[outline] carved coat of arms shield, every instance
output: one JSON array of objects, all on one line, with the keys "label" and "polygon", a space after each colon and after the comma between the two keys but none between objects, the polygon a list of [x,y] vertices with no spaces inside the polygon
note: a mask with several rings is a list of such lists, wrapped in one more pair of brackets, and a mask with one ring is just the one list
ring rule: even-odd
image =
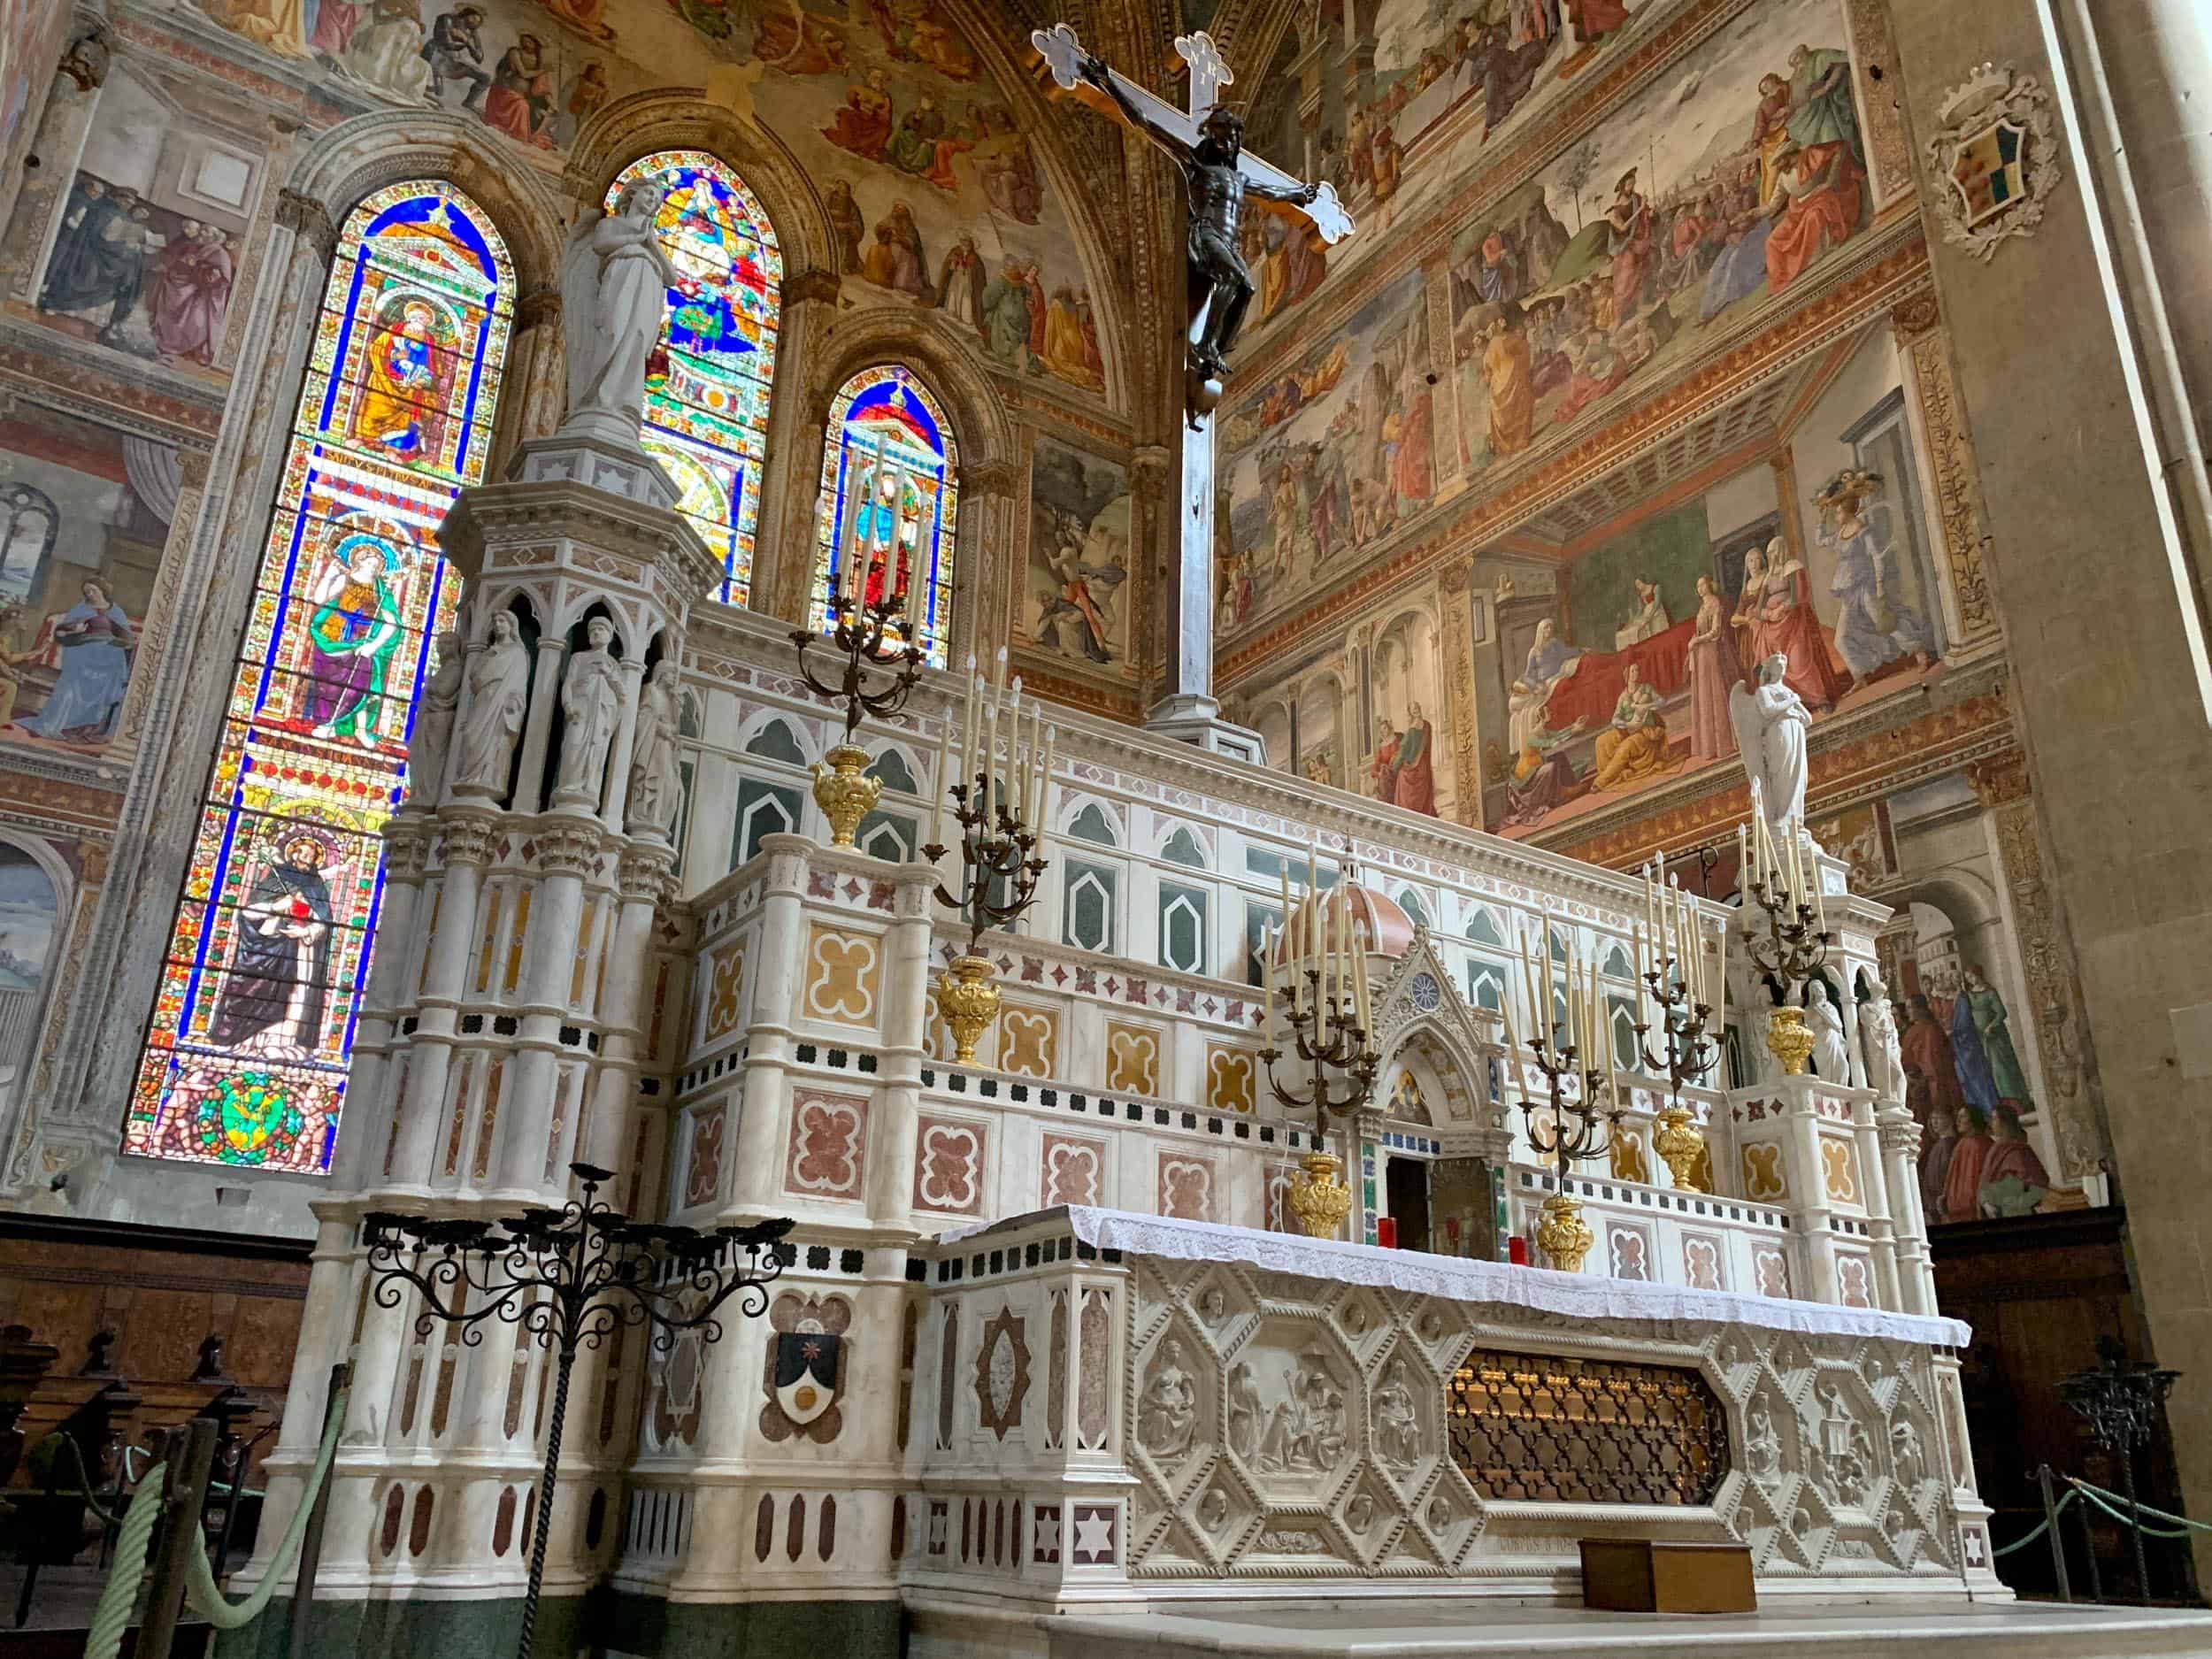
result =
[{"label": "carved coat of arms shield", "polygon": [[841,1337],[824,1332],[803,1331],[778,1333],[771,1390],[777,1403],[795,1425],[803,1426],[823,1415],[836,1401]]}]

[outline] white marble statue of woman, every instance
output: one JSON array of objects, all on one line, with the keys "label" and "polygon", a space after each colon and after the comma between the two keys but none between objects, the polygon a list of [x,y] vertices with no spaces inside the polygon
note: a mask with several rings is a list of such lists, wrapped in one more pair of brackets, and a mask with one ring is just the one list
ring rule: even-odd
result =
[{"label": "white marble statue of woman", "polygon": [[623,189],[611,213],[582,213],[568,236],[563,259],[561,285],[568,387],[564,430],[593,430],[634,444],[641,423],[647,360],[662,330],[667,289],[692,288],[658,240],[656,225],[662,193],[649,182],[639,180]]},{"label": "white marble statue of woman", "polygon": [[1808,980],[1802,992],[1806,1022],[1816,1042],[1812,1056],[1816,1074],[1824,1081],[1847,1087],[1850,1083],[1850,1057],[1841,1011],[1832,1000],[1824,981],[1816,978]]},{"label": "white marble statue of woman", "polygon": [[1189,1449],[1196,1420],[1196,1396],[1194,1386],[1182,1366],[1182,1348],[1172,1337],[1163,1345],[1159,1363],[1146,1385],[1139,1405],[1139,1441],[1147,1451],[1158,1457],[1178,1457]]},{"label": "white marble statue of woman", "polygon": [[608,752],[620,718],[623,699],[620,671],[616,658],[607,649],[613,637],[613,624],[603,617],[593,617],[587,624],[588,649],[572,655],[562,681],[561,696],[565,722],[555,795],[556,805],[577,806],[595,813],[601,805]]},{"label": "white marble statue of woman", "polygon": [[1859,1026],[1866,1082],[1884,1102],[1902,1104],[1907,1087],[1900,1039],[1886,986],[1878,976],[1867,975],[1870,995],[1861,1005]]},{"label": "white marble statue of woman", "polygon": [[680,787],[677,746],[678,711],[674,660],[667,657],[654,665],[641,692],[634,740],[626,810],[626,826],[631,833],[650,833],[664,837],[669,833],[678,805]]},{"label": "white marble statue of woman", "polygon": [[487,641],[467,671],[465,712],[458,719],[453,776],[453,793],[495,800],[507,792],[515,747],[522,729],[529,693],[530,663],[513,613],[499,611],[490,619]]},{"label": "white marble statue of woman", "polygon": [[1402,1358],[1393,1361],[1376,1395],[1376,1441],[1378,1455],[1385,1463],[1399,1467],[1409,1467],[1419,1459],[1420,1425]]},{"label": "white marble statue of woman", "polygon": [[449,629],[436,635],[437,666],[425,687],[407,757],[408,806],[434,810],[442,789],[467,664],[460,634]]},{"label": "white marble statue of woman", "polygon": [[1787,657],[1778,651],[1765,657],[1755,669],[1755,689],[1737,686],[1730,692],[1730,716],[1747,774],[1760,792],[1762,808],[1778,851],[1786,858],[1792,856],[1804,821],[1807,776],[1807,740],[1812,716],[1800,695],[1786,685]]}]

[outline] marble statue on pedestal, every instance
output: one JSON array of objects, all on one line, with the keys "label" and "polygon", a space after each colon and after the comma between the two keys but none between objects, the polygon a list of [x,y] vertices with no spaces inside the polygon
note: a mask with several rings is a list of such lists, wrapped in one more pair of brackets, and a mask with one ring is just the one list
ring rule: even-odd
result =
[{"label": "marble statue on pedestal", "polygon": [[634,443],[641,422],[647,359],[661,332],[667,289],[692,287],[661,244],[655,227],[662,193],[642,180],[624,188],[611,213],[583,213],[569,234],[563,258],[561,283],[568,386],[564,431],[613,428]]},{"label": "marble statue on pedestal", "polygon": [[1815,1071],[1824,1082],[1848,1086],[1852,1083],[1850,1056],[1841,1012],[1832,999],[1824,981],[1816,978],[1806,981],[1802,995],[1806,1023],[1814,1035],[1813,1060]]},{"label": "marble statue on pedestal", "polygon": [[675,662],[665,658],[655,664],[641,691],[629,777],[625,827],[632,833],[644,832],[667,836],[679,805],[680,780],[677,751],[678,717]]},{"label": "marble statue on pedestal", "polygon": [[1866,1082],[1884,1102],[1900,1103],[1905,1101],[1907,1086],[1900,1039],[1886,986],[1878,976],[1867,975],[1870,995],[1861,1005],[1859,1026]]},{"label": "marble statue on pedestal", "polygon": [[613,625],[604,617],[593,617],[587,625],[588,649],[571,657],[561,686],[562,710],[565,719],[555,795],[556,804],[580,805],[591,811],[598,810],[602,800],[608,753],[620,718],[623,693],[618,660],[607,648],[613,638]]},{"label": "marble statue on pedestal", "polygon": [[437,665],[424,689],[407,759],[408,789],[408,804],[434,809],[442,787],[459,700],[466,672],[465,650],[459,633],[448,629],[436,635]]},{"label": "marble statue on pedestal", "polygon": [[1778,852],[1786,859],[1792,856],[1804,820],[1807,779],[1807,741],[1812,716],[1800,695],[1785,683],[1788,657],[1777,651],[1765,658],[1754,670],[1755,688],[1736,686],[1730,692],[1730,715],[1747,772],[1759,792],[1762,808]]},{"label": "marble statue on pedestal", "polygon": [[467,672],[467,710],[459,721],[452,780],[455,792],[495,799],[505,793],[528,699],[530,663],[513,614],[500,611],[491,618],[487,641]]}]

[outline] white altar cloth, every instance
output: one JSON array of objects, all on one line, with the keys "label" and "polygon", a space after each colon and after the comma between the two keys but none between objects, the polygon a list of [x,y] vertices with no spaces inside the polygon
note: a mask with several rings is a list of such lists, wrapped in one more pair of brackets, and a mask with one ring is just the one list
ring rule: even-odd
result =
[{"label": "white altar cloth", "polygon": [[1526,1308],[1575,1318],[1664,1320],[1748,1325],[1801,1333],[1874,1337],[1933,1348],[1965,1348],[1971,1340],[1970,1326],[1957,1319],[1685,1287],[1324,1240],[1072,1204],[948,1232],[938,1238],[939,1246],[953,1246],[1035,1225],[1064,1213],[1077,1240],[1096,1248],[1178,1260],[1236,1263],[1298,1276],[1389,1288],[1459,1302]]}]

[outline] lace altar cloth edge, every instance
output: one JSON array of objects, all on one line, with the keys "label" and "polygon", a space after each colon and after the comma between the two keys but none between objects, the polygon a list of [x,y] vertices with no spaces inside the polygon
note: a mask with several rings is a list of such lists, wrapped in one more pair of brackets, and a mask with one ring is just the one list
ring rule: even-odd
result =
[{"label": "lace altar cloth edge", "polygon": [[[1964,1348],[1971,1342],[1971,1327],[1959,1319],[1655,1284],[1303,1237],[1087,1206],[1063,1206],[1073,1235],[1092,1247],[1175,1260],[1238,1263],[1272,1271],[1392,1289],[1459,1302],[1525,1308],[1574,1318],[1683,1321],[1715,1325],[1740,1325],[1802,1333],[1877,1338],[1935,1348]],[[955,1246],[1033,1225],[1056,1213],[1044,1210],[949,1231],[937,1238],[938,1246]]]}]

